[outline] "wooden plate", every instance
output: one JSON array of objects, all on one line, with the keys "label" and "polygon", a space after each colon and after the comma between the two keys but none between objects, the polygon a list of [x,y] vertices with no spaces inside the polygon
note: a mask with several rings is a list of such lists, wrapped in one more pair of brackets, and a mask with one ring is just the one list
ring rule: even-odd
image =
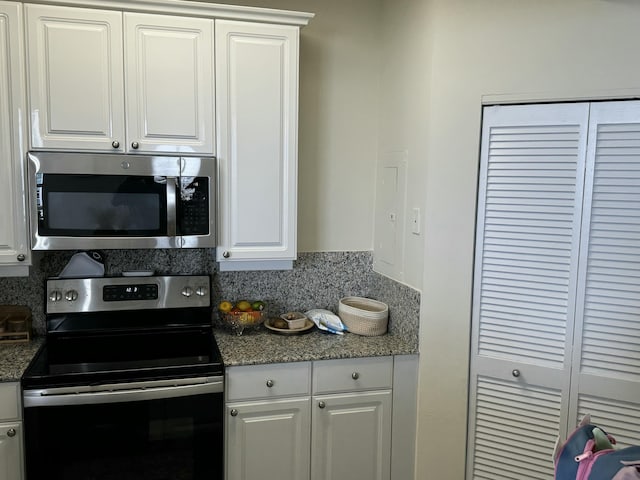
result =
[{"label": "wooden plate", "polygon": [[274,333],[285,335],[296,335],[310,332],[315,326],[312,320],[307,319],[304,327],[298,329],[278,328],[272,325],[272,322],[277,319],[273,318],[269,318],[265,320],[264,325],[265,327]]}]

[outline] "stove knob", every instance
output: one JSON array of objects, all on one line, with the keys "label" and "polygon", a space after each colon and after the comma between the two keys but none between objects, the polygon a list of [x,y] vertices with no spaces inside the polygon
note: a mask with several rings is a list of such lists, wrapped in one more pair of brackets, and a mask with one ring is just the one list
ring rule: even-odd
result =
[{"label": "stove knob", "polygon": [[206,296],[208,292],[208,291],[207,287],[203,286],[200,286],[196,288],[196,295],[201,296]]},{"label": "stove knob", "polygon": [[50,292],[49,296],[49,300],[54,303],[60,301],[62,298],[62,293],[58,290],[54,290]]},{"label": "stove knob", "polygon": [[70,302],[77,300],[78,296],[78,292],[75,290],[70,290],[65,293],[65,299]]},{"label": "stove knob", "polygon": [[191,287],[187,286],[183,288],[181,293],[182,293],[183,296],[188,298],[192,296],[193,292],[193,290]]}]

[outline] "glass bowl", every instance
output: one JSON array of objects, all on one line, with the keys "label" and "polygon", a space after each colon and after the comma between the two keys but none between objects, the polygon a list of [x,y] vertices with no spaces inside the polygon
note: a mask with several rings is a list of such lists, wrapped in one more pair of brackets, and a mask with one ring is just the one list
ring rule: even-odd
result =
[{"label": "glass bowl", "polygon": [[264,310],[260,311],[254,310],[256,311],[241,311],[224,313],[219,311],[220,318],[222,323],[233,331],[238,335],[242,334],[244,330],[257,328],[263,323],[266,318],[266,313]]}]

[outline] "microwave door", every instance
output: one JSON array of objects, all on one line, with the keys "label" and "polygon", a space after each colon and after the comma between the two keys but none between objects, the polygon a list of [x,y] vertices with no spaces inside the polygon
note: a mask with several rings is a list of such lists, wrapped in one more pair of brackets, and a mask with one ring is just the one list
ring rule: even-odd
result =
[{"label": "microwave door", "polygon": [[126,248],[175,248],[180,246],[176,237],[176,176],[141,175],[45,174],[37,176],[39,183],[37,187],[38,213],[33,237],[35,250],[58,249]]}]

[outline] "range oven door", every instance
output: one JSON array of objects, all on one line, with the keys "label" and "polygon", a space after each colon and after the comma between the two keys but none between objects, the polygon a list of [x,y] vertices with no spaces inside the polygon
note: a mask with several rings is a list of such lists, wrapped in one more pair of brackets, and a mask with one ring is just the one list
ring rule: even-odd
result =
[{"label": "range oven door", "polygon": [[167,380],[98,386],[68,387],[24,391],[24,422],[27,480],[223,480],[223,377],[210,377],[200,379]]}]

